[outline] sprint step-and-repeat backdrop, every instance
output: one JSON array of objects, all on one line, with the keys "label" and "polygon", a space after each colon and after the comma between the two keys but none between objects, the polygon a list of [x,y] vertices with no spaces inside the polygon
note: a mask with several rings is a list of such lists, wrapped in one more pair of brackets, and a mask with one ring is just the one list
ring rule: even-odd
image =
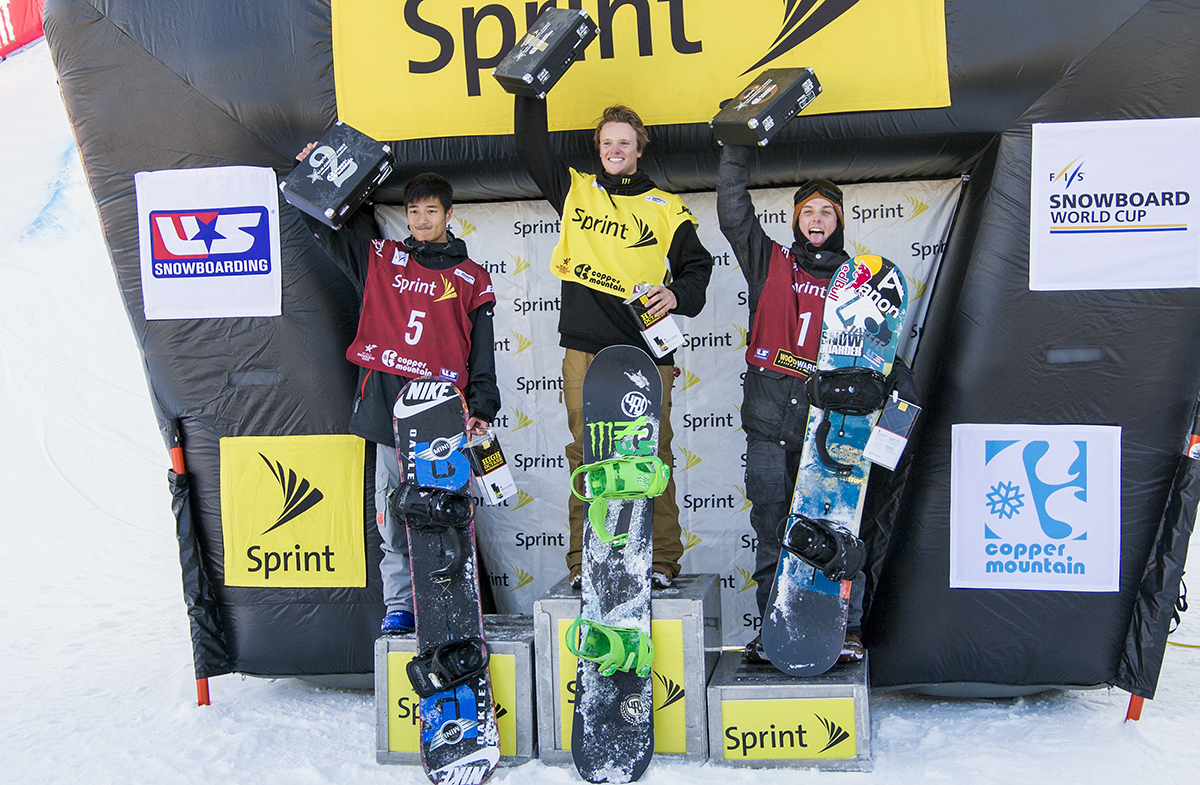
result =
[{"label": "sprint step-and-repeat backdrop", "polygon": [[[500,506],[479,508],[476,521],[479,539],[501,613],[530,613],[535,600],[566,574],[568,471],[563,449],[569,437],[562,399],[562,350],[559,346],[560,282],[550,274],[549,261],[559,233],[559,217],[545,201],[456,205],[451,229],[466,241],[473,259],[490,270],[496,291],[495,348],[503,406],[494,424],[520,492]],[[756,543],[750,528],[744,482],[745,440],[739,424],[748,318],[746,283],[717,224],[715,193],[696,193],[684,197],[699,221],[700,238],[716,259],[705,309],[697,318],[678,318],[687,343],[676,354],[677,376],[673,390],[674,466],[685,548],[682,571],[720,574],[726,644],[741,644],[759,625],[751,574]],[[850,185],[845,190],[847,252],[881,254],[901,266],[910,286],[909,320],[900,356],[913,358],[927,306],[926,294],[936,274],[961,186],[960,180]],[[777,242],[791,244],[791,187],[752,192],[761,225]],[[376,213],[387,237],[402,238],[408,233],[401,208],[379,207]]]}]

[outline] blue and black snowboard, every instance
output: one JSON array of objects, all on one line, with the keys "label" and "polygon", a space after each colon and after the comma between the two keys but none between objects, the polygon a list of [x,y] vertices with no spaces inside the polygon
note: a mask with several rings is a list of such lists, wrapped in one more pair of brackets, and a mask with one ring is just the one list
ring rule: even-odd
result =
[{"label": "blue and black snowboard", "polygon": [[638,780],[650,762],[654,749],[652,679],[653,646],[650,640],[653,497],[664,490],[670,471],[657,457],[663,380],[645,350],[620,344],[597,352],[585,375],[582,392],[584,433],[583,463],[572,477],[573,491],[585,501],[586,517],[583,534],[581,615],[567,632],[566,646],[578,657],[571,749],[579,775],[591,783],[623,783]]},{"label": "blue and black snowboard", "polygon": [[870,463],[861,455],[888,393],[888,383],[907,309],[906,286],[902,272],[883,257],[866,255],[848,261],[835,273],[825,301],[822,340],[816,373],[808,380],[809,416],[791,508],[775,579],[763,620],[762,643],[765,655],[780,670],[796,677],[822,674],[836,663],[844,641],[851,579],[865,564],[865,549],[857,538]]},{"label": "blue and black snowboard", "polygon": [[394,427],[401,482],[388,501],[396,519],[406,522],[413,584],[418,653],[408,667],[409,678],[420,699],[420,747],[423,766],[432,783],[471,785],[485,781],[497,767],[500,754],[498,729],[495,717],[479,594],[469,464],[465,453],[467,408],[463,396],[452,383],[431,377],[407,382],[394,404]]}]

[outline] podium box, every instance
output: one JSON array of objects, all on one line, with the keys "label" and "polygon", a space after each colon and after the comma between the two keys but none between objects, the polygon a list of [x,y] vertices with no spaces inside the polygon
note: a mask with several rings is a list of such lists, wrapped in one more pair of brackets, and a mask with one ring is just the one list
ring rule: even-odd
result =
[{"label": "podium box", "polygon": [[708,716],[710,759],[717,765],[788,767],[849,771],[868,771],[872,770],[867,661],[836,667],[819,676],[803,678],[790,677],[771,666],[746,664],[740,651],[724,652],[708,686]]},{"label": "podium box", "polygon": [[[717,664],[721,643],[719,576],[712,574],[690,574],[677,577],[669,588],[651,591],[651,635],[655,646],[654,679],[655,759],[701,761],[709,757],[705,685]],[[564,647],[564,633],[580,612],[580,591],[571,587],[566,577],[534,603],[535,656],[537,677],[539,757],[549,765],[573,766],[570,748],[576,658]]]},{"label": "podium box", "polygon": [[[533,686],[534,629],[532,617],[525,615],[485,615],[485,640],[490,656],[490,672],[500,738],[502,766],[523,764],[536,756],[536,739]],[[420,765],[418,697],[411,687],[404,667],[418,651],[415,634],[381,636],[375,642],[375,689],[377,716],[377,762],[383,764],[403,764]]]}]

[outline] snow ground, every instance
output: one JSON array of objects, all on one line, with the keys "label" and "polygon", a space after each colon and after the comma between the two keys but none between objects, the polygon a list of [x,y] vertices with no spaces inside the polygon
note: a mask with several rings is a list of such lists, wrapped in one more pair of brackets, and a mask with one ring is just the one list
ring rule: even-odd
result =
[{"label": "snow ground", "polygon": [[[420,768],[376,765],[374,699],[370,693],[324,689],[296,680],[243,679],[233,674],[211,680],[213,706],[196,707],[191,657],[166,480],[169,462],[152,414],[146,382],[56,85],[48,50],[42,41],[0,63],[0,138],[6,147],[6,186],[0,192],[0,486],[5,507],[0,528],[0,782],[108,784],[202,782],[306,785],[310,783],[426,783]],[[1129,695],[1117,690],[1054,692],[1017,700],[958,701],[879,692],[872,696],[873,774],[845,774],[653,764],[643,781],[649,785],[767,785],[812,781],[855,783],[1195,781],[1200,749],[1195,740],[1200,710],[1200,649],[1169,646],[1156,700],[1146,704],[1142,722],[1122,723]],[[500,772],[495,781],[525,784],[580,782],[574,771],[534,763]],[[1188,619],[1173,641],[1200,645],[1200,624]]]}]

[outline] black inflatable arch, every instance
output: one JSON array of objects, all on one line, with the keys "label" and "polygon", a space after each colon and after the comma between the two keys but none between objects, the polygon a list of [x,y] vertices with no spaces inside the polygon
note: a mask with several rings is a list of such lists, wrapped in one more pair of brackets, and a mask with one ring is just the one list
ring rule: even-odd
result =
[{"label": "black inflatable arch", "polygon": [[[873,548],[867,630],[874,683],[964,694],[1011,694],[1045,687],[1114,684],[1152,698],[1196,505],[1196,468],[1180,455],[1200,380],[1200,297],[1195,290],[1045,293],[1028,292],[1028,216],[1031,122],[1200,116],[1199,0],[1066,0],[1062,2],[946,0],[951,105],[947,108],[803,117],[754,157],[754,185],[785,185],[817,175],[844,182],[971,176],[934,293],[914,376],[928,413],[899,471],[874,479],[863,529]],[[182,421],[191,486],[179,492],[194,525],[181,527],[180,538],[198,678],[232,671],[264,675],[356,674],[373,671],[372,642],[381,611],[375,526],[364,520],[370,557],[367,588],[333,590],[266,590],[223,586],[217,443],[222,436],[344,432],[354,380],[342,354],[355,329],[358,305],[351,286],[329,267],[289,207],[281,214],[287,318],[146,322],[142,309],[133,177],[137,171],[240,164],[289,169],[293,153],[336,120],[328,1],[47,0],[44,21],[66,104],[164,431],[172,418]],[[955,422],[1115,423],[1124,427],[1121,591],[1113,595],[948,590],[949,432]],[[533,184],[516,163],[510,137],[471,137],[396,142],[399,182],[430,167],[447,174],[464,202],[536,197]],[[654,127],[648,172],[667,189],[690,192],[714,187],[718,150],[706,125]],[[1044,347],[1103,344],[1105,360],[1093,366],[1061,367],[1046,363]],[[555,146],[571,161],[591,156],[584,132],[555,134]],[[398,201],[394,185],[377,195],[381,202]]]}]

